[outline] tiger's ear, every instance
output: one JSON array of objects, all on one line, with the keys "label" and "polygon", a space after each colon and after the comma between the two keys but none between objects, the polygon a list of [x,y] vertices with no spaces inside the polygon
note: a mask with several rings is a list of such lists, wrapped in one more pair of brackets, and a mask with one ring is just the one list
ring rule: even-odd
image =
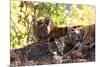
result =
[{"label": "tiger's ear", "polygon": [[33,25],[37,25],[37,21],[35,16],[32,16],[32,21]]},{"label": "tiger's ear", "polygon": [[49,17],[45,17],[44,21],[47,26],[48,26],[50,22],[51,22]]},{"label": "tiger's ear", "polygon": [[65,27],[64,30],[66,32],[68,32],[68,27]]},{"label": "tiger's ear", "polygon": [[52,22],[49,22],[48,26],[47,24],[48,34],[53,30],[54,30],[55,26]]}]

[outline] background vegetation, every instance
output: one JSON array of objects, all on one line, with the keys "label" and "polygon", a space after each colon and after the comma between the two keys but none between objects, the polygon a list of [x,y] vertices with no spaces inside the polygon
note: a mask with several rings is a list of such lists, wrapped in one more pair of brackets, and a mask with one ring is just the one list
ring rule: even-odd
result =
[{"label": "background vegetation", "polygon": [[72,4],[74,5],[70,4],[57,3],[53,3],[41,2],[25,1],[11,1],[11,11],[10,22],[11,20],[10,25],[10,36],[11,48],[18,48],[26,45],[35,41],[36,40],[31,40],[30,38],[32,37],[31,33],[30,33],[32,29],[32,16],[36,16],[37,19],[43,19],[45,17],[50,17],[56,25],[85,25],[94,24],[95,22],[95,6],[91,5],[92,6],[88,5],[80,5]]}]

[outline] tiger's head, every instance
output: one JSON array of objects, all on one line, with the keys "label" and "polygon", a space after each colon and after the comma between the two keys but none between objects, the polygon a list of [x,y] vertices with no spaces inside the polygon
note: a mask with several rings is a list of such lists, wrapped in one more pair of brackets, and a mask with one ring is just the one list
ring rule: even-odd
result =
[{"label": "tiger's head", "polygon": [[46,18],[45,19],[35,20],[33,20],[33,33],[36,37],[38,39],[47,37],[49,33],[48,28],[49,22],[50,24],[50,19]]},{"label": "tiger's head", "polygon": [[79,29],[82,27],[80,26],[71,26],[73,27],[68,27],[67,32],[67,34],[64,38],[66,44],[69,45],[76,45],[76,43],[84,41],[83,40],[83,36],[82,38],[81,33]]}]

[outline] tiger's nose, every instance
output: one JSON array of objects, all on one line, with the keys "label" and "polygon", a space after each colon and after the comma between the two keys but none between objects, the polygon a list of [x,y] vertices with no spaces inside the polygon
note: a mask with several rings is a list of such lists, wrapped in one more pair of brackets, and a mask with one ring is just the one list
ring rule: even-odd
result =
[{"label": "tiger's nose", "polygon": [[38,33],[40,37],[44,37],[48,36],[48,31],[45,30],[43,31],[39,33]]}]

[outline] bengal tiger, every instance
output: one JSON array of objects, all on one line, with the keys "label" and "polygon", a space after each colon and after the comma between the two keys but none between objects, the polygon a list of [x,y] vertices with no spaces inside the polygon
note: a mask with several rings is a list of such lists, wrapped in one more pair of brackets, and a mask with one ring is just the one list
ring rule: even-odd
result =
[{"label": "bengal tiger", "polygon": [[33,18],[33,28],[32,29],[33,35],[37,41],[41,39],[41,38],[45,38],[48,34],[47,25],[44,21],[45,20],[40,19],[42,20],[37,20]]},{"label": "bengal tiger", "polygon": [[[81,36],[81,38],[80,42],[77,42],[75,46],[75,49],[77,47],[78,48],[77,51],[84,51],[82,50],[87,49],[91,50],[95,45],[95,24],[87,26],[84,26],[73,28],[73,31],[77,34]],[[73,51],[75,50],[70,50]],[[76,31],[78,32],[75,32]]]},{"label": "bengal tiger", "polygon": [[34,32],[33,30],[35,36],[37,37],[38,41],[44,41],[42,40],[47,41],[54,41],[55,39],[59,39],[60,37],[68,35],[66,36],[73,36],[68,38],[70,39],[67,39],[66,42],[67,44],[71,44],[75,45],[76,41],[74,37],[77,37],[78,36],[80,40],[81,42],[82,40],[82,43],[86,44],[86,45],[91,43],[91,42],[95,41],[95,24],[93,25],[85,26],[83,27],[82,25],[69,27],[67,26],[63,27],[59,27],[55,25],[54,24],[51,20],[50,20],[51,19],[46,17],[45,19],[37,21],[37,20],[33,22],[33,28]]}]

